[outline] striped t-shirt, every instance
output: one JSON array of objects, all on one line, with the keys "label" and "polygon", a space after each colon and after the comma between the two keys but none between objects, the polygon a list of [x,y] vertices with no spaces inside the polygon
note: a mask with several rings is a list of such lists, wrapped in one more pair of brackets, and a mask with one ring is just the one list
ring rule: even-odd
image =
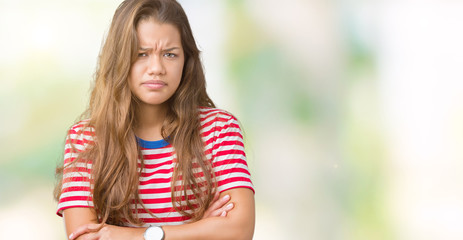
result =
[{"label": "striped t-shirt", "polygon": [[[205,146],[205,154],[207,159],[211,161],[219,192],[235,188],[248,188],[254,191],[246,161],[242,134],[237,119],[228,112],[213,108],[200,108],[201,130],[201,136]],[[138,208],[138,217],[147,225],[176,225],[188,222],[189,218],[178,213],[173,207],[171,197],[171,182],[175,156],[173,147],[166,140],[150,141],[138,139],[145,165],[139,178],[139,194],[144,206],[155,214],[154,218],[140,206],[131,205]],[[91,163],[77,163],[77,167],[64,168],[62,192],[58,204],[57,214],[61,216],[64,209],[75,207],[93,207],[90,179]],[[93,129],[84,129],[85,120],[78,123],[71,128],[66,139],[64,158],[65,167],[76,158],[79,151],[84,150],[88,144],[92,144],[93,134]],[[75,147],[76,151],[72,151],[71,142]]]}]

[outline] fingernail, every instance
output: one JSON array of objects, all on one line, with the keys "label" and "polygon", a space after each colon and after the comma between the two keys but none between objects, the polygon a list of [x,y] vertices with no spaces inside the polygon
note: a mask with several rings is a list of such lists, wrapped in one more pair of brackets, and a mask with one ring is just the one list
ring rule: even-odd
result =
[{"label": "fingernail", "polygon": [[233,203],[231,203],[226,206],[226,210],[229,210],[233,208]]},{"label": "fingernail", "polygon": [[223,198],[225,200],[227,200],[231,197],[229,195],[225,195]]},{"label": "fingernail", "polygon": [[72,232],[69,236],[69,239],[72,240],[73,238],[73,234]]},{"label": "fingernail", "polygon": [[222,217],[226,216],[226,211],[223,211],[221,215]]}]

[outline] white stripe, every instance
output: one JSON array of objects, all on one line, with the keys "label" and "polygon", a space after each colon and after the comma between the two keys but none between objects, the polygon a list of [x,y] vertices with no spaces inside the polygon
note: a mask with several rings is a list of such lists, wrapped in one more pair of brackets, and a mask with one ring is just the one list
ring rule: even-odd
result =
[{"label": "white stripe", "polygon": [[[163,174],[159,173],[155,174],[151,176],[143,177],[142,178],[140,175],[139,180],[145,182],[151,180],[164,179],[168,179],[172,176],[172,172],[170,173]],[[158,185],[158,183],[155,184]]]},{"label": "white stripe", "polygon": [[[145,168],[143,169],[143,173],[144,172],[150,173],[157,170],[161,170],[170,169],[175,165],[173,161],[173,157],[167,157],[169,158],[164,158],[161,160],[157,159],[149,160],[145,160]],[[160,166],[153,168],[154,165],[160,165]]]},{"label": "white stripe", "polygon": [[69,172],[71,173],[67,173],[63,174],[63,177],[64,179],[69,178],[82,177],[86,177],[90,178],[92,176],[89,173],[85,172]]},{"label": "white stripe", "polygon": [[[165,213],[154,213],[153,215],[158,218],[175,217],[182,217],[182,215],[177,212],[169,212]],[[152,216],[148,213],[140,213],[139,212],[138,217],[143,218],[152,218]]]},{"label": "white stripe", "polygon": [[151,149],[145,149],[141,151],[143,154],[143,155],[160,154],[169,153],[173,151],[173,147],[169,147],[167,148]]},{"label": "white stripe", "polygon": [[[235,172],[233,173],[232,173],[220,176],[217,177],[217,181],[222,181],[230,178],[239,177],[248,178],[249,180],[250,176],[250,175],[240,172]],[[240,180],[239,182],[241,182]]]},{"label": "white stripe", "polygon": [[201,135],[202,133],[210,131],[212,128],[216,127],[216,124],[212,124],[206,127],[202,127],[200,130]]},{"label": "white stripe", "polygon": [[214,138],[215,134],[214,136],[214,131],[209,132],[207,135],[205,135],[203,134],[205,131],[200,130],[200,133],[204,135],[202,135],[202,139],[204,143],[205,142],[210,141],[211,138]]},{"label": "white stripe", "polygon": [[69,207],[80,206],[88,206],[93,207],[93,202],[91,201],[68,201],[60,203],[59,203],[57,208],[60,209]]},{"label": "white stripe", "polygon": [[[225,141],[234,141],[243,142],[243,139],[241,137],[237,136],[228,136],[226,137],[218,138],[215,142],[211,142],[206,145],[205,148],[207,150],[208,150],[212,149],[214,145],[218,145]],[[233,145],[224,145],[227,146],[237,146],[242,147],[242,146],[235,144]],[[203,142],[208,142],[206,141],[205,141]]]},{"label": "white stripe", "polygon": [[89,197],[91,195],[90,192],[86,191],[72,191],[70,192],[66,192],[61,194],[60,198],[71,197]]},{"label": "white stripe", "polygon": [[[149,224],[147,223],[143,225],[143,227],[156,226],[169,226],[182,225],[191,221],[180,221],[178,222],[171,222],[163,223],[165,222],[159,223],[157,223],[153,224],[155,223]],[[135,227],[139,227],[137,226],[132,226]]]},{"label": "white stripe", "polygon": [[[243,151],[245,150],[243,146],[239,145],[223,145],[221,146],[213,151],[213,152],[217,153],[218,152],[230,150],[239,150]],[[240,154],[242,155],[241,152]]]},{"label": "white stripe", "polygon": [[65,153],[64,155],[64,159],[76,158],[80,155],[77,153]]},{"label": "white stripe", "polygon": [[248,170],[248,167],[245,165],[241,163],[237,163],[235,164],[227,164],[215,167],[214,170],[215,172],[231,169],[243,169]]},{"label": "white stripe", "polygon": [[[167,183],[154,183],[142,185],[139,185],[139,188],[140,190],[145,189],[153,189],[153,185],[154,185],[156,189],[163,188],[169,188],[171,187],[171,183],[169,182]],[[154,179],[156,179],[155,177]]]},{"label": "white stripe", "polygon": [[238,136],[224,136],[222,137],[217,139],[216,144],[220,144],[225,141],[237,141],[241,142],[243,141],[242,137]]},{"label": "white stripe", "polygon": [[[214,121],[216,118],[217,120],[218,115],[216,114],[210,114],[209,116],[202,121],[201,125],[204,125]],[[203,118],[207,116],[205,115],[203,116],[200,117]],[[215,124],[210,124],[213,125]]]},{"label": "white stripe", "polygon": [[[160,203],[144,204],[145,208],[150,209],[155,209],[168,208],[172,208],[173,206],[171,201],[164,203]],[[133,209],[134,209],[136,205],[134,204],[130,204],[130,208]],[[185,201],[181,201],[181,205],[185,205],[186,203]],[[137,207],[140,209],[142,209],[142,207],[140,206]]]},{"label": "white stripe", "polygon": [[242,154],[226,154],[228,155],[224,155],[216,157],[213,161],[215,162],[230,161],[230,159],[237,159],[246,160],[246,157]]},{"label": "white stripe", "polygon": [[169,198],[171,197],[171,193],[170,191],[166,193],[162,193],[146,194],[140,194],[140,198],[145,199],[156,199],[165,198]]},{"label": "white stripe", "polygon": [[207,115],[208,114],[220,114],[221,112],[222,111],[216,108],[207,108],[205,109],[200,109],[200,114],[202,117]]},{"label": "white stripe", "polygon": [[83,162],[73,162],[66,164],[65,168],[70,167],[74,167],[83,168],[90,169],[92,168],[92,164]]},{"label": "white stripe", "polygon": [[63,183],[62,188],[62,189],[72,187],[91,187],[91,186],[89,182],[83,182],[79,181],[79,182],[73,181],[74,182],[69,182]]},{"label": "white stripe", "polygon": [[248,187],[253,188],[252,184],[249,182],[239,181],[241,182],[234,182],[223,185],[218,187],[218,191],[221,192],[225,190],[226,190],[239,187]]},{"label": "white stripe", "polygon": [[72,133],[68,135],[71,138],[69,139],[78,140],[84,140],[93,141],[93,136],[84,134],[78,134]]},{"label": "white stripe", "polygon": [[[78,144],[74,144],[75,149],[81,151],[83,151],[84,150],[86,146],[84,145]],[[69,144],[65,144],[65,150],[71,150],[73,149],[71,145],[72,144],[67,143]],[[86,145],[88,145],[87,143]]]}]

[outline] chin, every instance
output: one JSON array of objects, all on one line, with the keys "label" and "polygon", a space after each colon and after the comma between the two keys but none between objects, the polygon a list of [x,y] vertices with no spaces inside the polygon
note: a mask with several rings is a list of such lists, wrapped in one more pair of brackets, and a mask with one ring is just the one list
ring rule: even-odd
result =
[{"label": "chin", "polygon": [[153,106],[157,106],[165,104],[167,102],[168,98],[164,99],[156,99],[142,100],[142,104],[143,103],[147,105]]}]

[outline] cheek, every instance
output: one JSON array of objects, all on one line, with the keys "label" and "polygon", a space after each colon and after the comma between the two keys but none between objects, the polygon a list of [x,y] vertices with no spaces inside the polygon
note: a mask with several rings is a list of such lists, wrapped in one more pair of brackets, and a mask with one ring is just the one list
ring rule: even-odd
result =
[{"label": "cheek", "polygon": [[141,64],[134,63],[131,68],[129,73],[129,77],[134,81],[135,81],[142,76],[143,72],[143,65]]},{"label": "cheek", "polygon": [[176,66],[176,72],[175,70],[176,75],[179,80],[180,81],[181,81],[183,74],[183,72],[184,64],[178,64],[180,65]]},{"label": "cheek", "polygon": [[134,91],[133,86],[134,84],[133,83],[131,75],[129,73],[129,76],[127,78],[127,83],[130,91],[133,93],[133,89]]}]

